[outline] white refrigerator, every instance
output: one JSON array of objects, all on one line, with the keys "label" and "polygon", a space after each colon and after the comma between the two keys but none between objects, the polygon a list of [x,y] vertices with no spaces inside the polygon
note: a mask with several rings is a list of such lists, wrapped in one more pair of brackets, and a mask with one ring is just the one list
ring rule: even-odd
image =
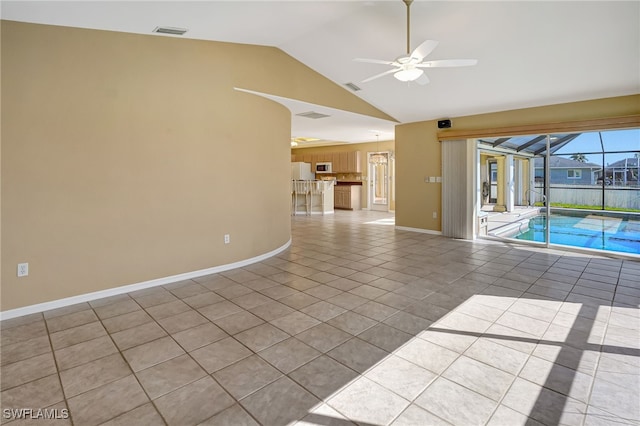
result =
[{"label": "white refrigerator", "polygon": [[311,170],[311,164],[303,162],[291,162],[291,170],[292,180],[315,180],[315,174]]}]

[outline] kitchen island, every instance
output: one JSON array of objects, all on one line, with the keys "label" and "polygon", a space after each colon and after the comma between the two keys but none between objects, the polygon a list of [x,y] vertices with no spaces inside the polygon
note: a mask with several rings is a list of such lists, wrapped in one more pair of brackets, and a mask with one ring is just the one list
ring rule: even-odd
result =
[{"label": "kitchen island", "polygon": [[361,210],[361,203],[362,181],[337,181],[335,189],[334,205],[336,209],[355,210]]},{"label": "kitchen island", "polygon": [[334,180],[292,180],[292,215],[303,214],[330,214],[334,213]]}]

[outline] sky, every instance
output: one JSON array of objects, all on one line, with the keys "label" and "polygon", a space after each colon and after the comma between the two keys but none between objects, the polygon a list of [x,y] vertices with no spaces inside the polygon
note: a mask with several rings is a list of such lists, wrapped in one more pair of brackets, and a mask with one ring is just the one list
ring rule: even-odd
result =
[{"label": "sky", "polygon": [[[560,149],[555,152],[555,154],[568,154],[581,153],[585,154],[587,162],[602,163],[602,149],[600,139],[601,134],[605,152],[622,151],[635,151],[640,152],[640,129],[625,129],[623,130],[614,130],[599,132],[593,132],[583,133]],[[635,153],[631,152],[626,154],[607,154],[604,161],[608,164],[626,158],[633,158]],[[561,137],[563,135],[553,135]],[[587,154],[589,153],[598,153],[596,154]]]}]

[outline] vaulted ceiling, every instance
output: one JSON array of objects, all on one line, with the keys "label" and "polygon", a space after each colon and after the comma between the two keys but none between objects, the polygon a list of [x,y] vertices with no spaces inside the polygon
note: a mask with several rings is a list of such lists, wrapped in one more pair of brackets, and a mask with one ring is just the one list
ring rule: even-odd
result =
[{"label": "vaulted ceiling", "polygon": [[[360,81],[389,69],[385,65],[354,62],[353,58],[395,59],[406,52],[406,5],[400,0],[374,1],[196,1],[192,2],[152,1],[68,1],[1,1],[1,17],[8,20],[147,34],[159,25],[188,29],[183,38],[189,38],[275,46],[338,84],[353,83],[361,88],[356,95],[403,123],[640,93],[640,1],[414,1],[411,7],[411,50],[426,39],[439,40],[439,46],[428,56],[428,60],[468,58],[477,59],[479,63],[474,67],[426,69],[430,84],[403,83],[388,75],[367,83]],[[356,142],[392,139],[394,122],[378,120],[285,99],[279,99],[295,113],[315,108],[330,113],[335,119],[311,120],[294,116],[292,135],[333,141]]]}]

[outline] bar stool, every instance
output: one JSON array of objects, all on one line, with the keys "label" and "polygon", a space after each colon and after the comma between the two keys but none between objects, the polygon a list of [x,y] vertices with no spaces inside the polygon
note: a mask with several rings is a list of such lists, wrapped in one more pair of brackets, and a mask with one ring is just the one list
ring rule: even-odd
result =
[{"label": "bar stool", "polygon": [[[314,195],[318,195],[320,200],[320,206],[322,215],[324,215],[324,194],[326,186],[326,182],[321,180],[311,182],[311,188],[310,195],[311,203]],[[310,206],[311,211],[313,211],[313,205]]]},{"label": "bar stool", "polygon": [[303,196],[305,209],[305,214],[310,214],[310,209],[309,211],[310,203],[309,199],[310,195],[309,192],[310,190],[308,181],[303,181],[294,181],[295,191],[294,215],[297,215],[300,197]]}]

